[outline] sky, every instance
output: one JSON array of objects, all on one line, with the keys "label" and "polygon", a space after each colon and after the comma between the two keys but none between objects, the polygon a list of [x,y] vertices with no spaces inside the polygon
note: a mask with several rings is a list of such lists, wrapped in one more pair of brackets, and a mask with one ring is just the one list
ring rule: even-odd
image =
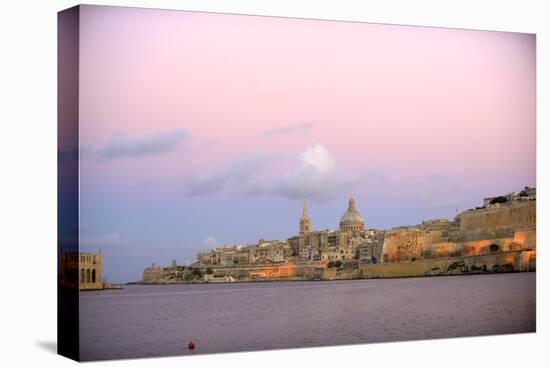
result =
[{"label": "sky", "polygon": [[107,282],[138,281],[145,266],[192,262],[197,252],[226,244],[250,244],[262,239],[285,239],[297,234],[303,199],[307,199],[313,230],[336,229],[351,195],[368,228],[387,229],[435,218],[453,218],[457,212],[480,205],[483,197],[508,193],[535,184],[535,35],[527,34],[420,27],[112,7],[82,6],[80,17],[79,149],[80,153],[80,251],[102,251]]}]

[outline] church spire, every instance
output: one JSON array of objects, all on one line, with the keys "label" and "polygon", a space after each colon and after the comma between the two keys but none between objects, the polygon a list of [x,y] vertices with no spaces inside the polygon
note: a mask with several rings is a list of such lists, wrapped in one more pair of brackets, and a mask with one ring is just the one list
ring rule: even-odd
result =
[{"label": "church spire", "polygon": [[308,233],[311,229],[311,225],[307,210],[307,203],[305,199],[304,200],[302,214],[299,225],[300,229],[300,234]]},{"label": "church spire", "polygon": [[302,214],[302,219],[309,219],[307,209],[307,201],[304,199]]}]

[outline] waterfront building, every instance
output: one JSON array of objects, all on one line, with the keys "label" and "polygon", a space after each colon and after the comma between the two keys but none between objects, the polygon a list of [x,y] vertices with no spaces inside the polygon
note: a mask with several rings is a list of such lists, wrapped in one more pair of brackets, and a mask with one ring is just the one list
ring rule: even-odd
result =
[{"label": "waterfront building", "polygon": [[[339,224],[339,230],[328,230],[312,231],[305,201],[300,222],[300,231],[299,235],[289,238],[288,241],[298,259],[305,261],[333,261],[335,260],[346,261],[360,260],[359,248],[368,242],[368,234],[365,230],[365,223],[363,218],[355,206],[355,200],[351,197],[348,202],[348,208],[341,217]],[[368,249],[369,255],[363,250],[364,260],[374,257],[374,247]]]},{"label": "waterfront building", "polygon": [[[354,198],[349,199],[347,208],[341,217],[338,229],[314,230],[309,216],[307,203],[304,201],[298,221],[298,234],[285,241],[261,240],[257,244],[243,246],[239,245],[219,247],[197,255],[197,261],[187,269],[181,269],[182,277],[188,281],[199,281],[198,276],[203,276],[202,280],[239,279],[267,279],[271,278],[316,279],[346,279],[457,274],[497,273],[515,271],[534,271],[536,267],[536,189],[526,186],[521,192],[486,198],[481,206],[458,213],[452,221],[445,218],[424,220],[420,224],[395,227],[390,230],[365,229],[365,221],[357,209]],[[144,270],[143,281],[147,283],[178,281],[171,268],[157,268],[153,266]],[[390,266],[382,263],[397,263]]]},{"label": "waterfront building", "polygon": [[197,255],[197,264],[227,266],[254,264],[275,264],[300,261],[331,261],[335,260],[346,261],[362,260],[364,262],[372,261],[377,249],[375,240],[381,231],[370,230],[366,232],[364,219],[356,208],[354,198],[349,198],[348,207],[341,217],[338,230],[327,229],[318,231],[313,231],[311,220],[309,216],[307,203],[304,199],[302,211],[299,221],[299,233],[285,241],[270,241],[260,240],[257,244],[245,246],[229,246],[219,247],[207,252],[202,252]]},{"label": "waterfront building", "polygon": [[101,250],[96,254],[84,252],[64,252],[61,249],[60,254],[60,284],[65,287],[78,288],[81,290],[90,290],[103,289],[102,274],[102,257]]}]

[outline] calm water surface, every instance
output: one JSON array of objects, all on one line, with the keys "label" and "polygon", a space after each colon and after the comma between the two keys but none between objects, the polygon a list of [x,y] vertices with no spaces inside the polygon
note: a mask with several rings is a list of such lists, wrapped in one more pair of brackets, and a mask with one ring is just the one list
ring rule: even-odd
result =
[{"label": "calm water surface", "polygon": [[[80,297],[81,359],[88,360],[258,350],[435,338],[529,332],[535,331],[535,273],[373,280],[212,284],[180,285],[128,285],[123,290],[96,292],[82,292]],[[192,353],[185,348],[189,340],[194,340],[197,347]]]}]

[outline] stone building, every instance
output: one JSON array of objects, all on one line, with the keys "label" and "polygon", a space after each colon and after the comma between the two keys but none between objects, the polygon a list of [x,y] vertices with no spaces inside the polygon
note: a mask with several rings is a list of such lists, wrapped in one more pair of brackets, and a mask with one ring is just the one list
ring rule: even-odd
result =
[{"label": "stone building", "polygon": [[[348,207],[342,216],[339,225],[339,230],[330,230],[312,231],[305,200],[300,221],[300,235],[289,238],[288,242],[299,260],[306,261],[330,261],[337,260],[346,261],[359,260],[360,256],[359,252],[359,248],[367,242],[367,233],[364,228],[364,220],[356,208],[354,198],[349,198]],[[363,249],[364,256],[366,257],[365,252]]]},{"label": "stone building", "polygon": [[300,219],[299,226],[299,231],[300,235],[302,235],[311,231],[311,224],[307,211],[307,202],[304,200],[302,215]]},{"label": "stone building", "polygon": [[292,250],[287,242],[277,241],[268,241],[260,240],[258,244],[254,246],[249,246],[249,254],[250,264],[265,264],[274,263],[272,264],[282,263],[286,262],[288,258],[292,256]]},{"label": "stone building", "polygon": [[148,283],[161,278],[166,274],[165,269],[158,266],[157,266],[153,263],[150,267],[146,268],[143,272],[142,280],[144,283]]},{"label": "stone building", "polygon": [[339,230],[329,230],[313,231],[306,200],[304,201],[299,222],[299,234],[284,241],[268,241],[260,240],[257,244],[245,246],[225,246],[197,254],[196,264],[206,265],[230,266],[252,264],[276,264],[300,261],[330,261],[334,260],[349,261],[360,260],[364,262],[375,261],[374,257],[380,252],[378,243],[381,231],[370,230],[366,232],[363,218],[356,208],[354,199],[350,197],[347,209],[342,216],[339,225]]},{"label": "stone building", "polygon": [[348,208],[341,218],[339,226],[340,226],[340,231],[356,233],[362,233],[364,230],[364,221],[362,217],[355,207],[355,202],[353,198],[349,198]]},{"label": "stone building", "polygon": [[201,252],[197,254],[197,263],[205,265],[211,265],[230,266],[242,264],[248,264],[250,260],[249,249],[245,246],[237,245],[232,246],[225,246],[216,248],[205,253]]},{"label": "stone building", "polygon": [[219,257],[219,265],[224,266],[245,265],[250,263],[250,258],[249,249],[243,246],[238,245],[230,248],[227,248],[220,252]]},{"label": "stone building", "polygon": [[241,245],[219,247],[207,252],[201,252],[197,254],[196,264],[211,265],[228,266],[252,264],[275,264],[287,262],[293,255],[293,251],[287,242],[281,241],[266,241],[262,239],[256,245],[239,246]]},{"label": "stone building", "polygon": [[102,257],[101,252],[95,254],[84,252],[66,252],[60,251],[60,284],[67,287],[78,288],[82,290],[92,290],[103,289],[102,274]]},{"label": "stone building", "polygon": [[365,240],[361,242],[358,252],[358,257],[361,263],[366,264],[377,263],[380,261],[383,245],[384,240],[385,232],[381,230],[370,229],[366,231]]}]

